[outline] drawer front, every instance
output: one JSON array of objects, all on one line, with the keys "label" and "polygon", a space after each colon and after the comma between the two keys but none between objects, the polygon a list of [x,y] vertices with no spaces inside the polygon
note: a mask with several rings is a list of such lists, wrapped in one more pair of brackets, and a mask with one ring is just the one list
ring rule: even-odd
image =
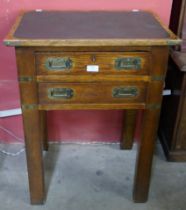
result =
[{"label": "drawer front", "polygon": [[111,103],[145,103],[147,84],[144,82],[124,82],[126,83],[112,84],[86,83],[68,83],[64,84],[58,83],[39,83],[39,103],[42,104],[85,104],[94,103],[98,104]]},{"label": "drawer front", "polygon": [[151,63],[151,54],[148,52],[123,52],[118,53],[100,52],[99,53],[95,52],[90,53],[84,52],[86,53],[80,52],[48,53],[36,53],[36,67],[38,75],[53,75],[76,74],[89,74],[94,73],[94,74],[98,73],[109,74],[127,74],[142,75],[149,74]]}]

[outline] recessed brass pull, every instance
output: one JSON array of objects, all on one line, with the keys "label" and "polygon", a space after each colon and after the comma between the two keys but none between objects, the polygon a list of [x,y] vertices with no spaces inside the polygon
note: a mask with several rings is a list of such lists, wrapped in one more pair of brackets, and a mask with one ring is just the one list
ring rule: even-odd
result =
[{"label": "recessed brass pull", "polygon": [[141,58],[137,57],[126,57],[124,58],[117,58],[115,61],[115,68],[118,70],[140,70],[141,68]]},{"label": "recessed brass pull", "polygon": [[72,89],[70,88],[49,88],[48,91],[48,97],[54,99],[68,99],[72,98],[74,93]]},{"label": "recessed brass pull", "polygon": [[136,87],[116,87],[118,88],[114,88],[112,91],[112,96],[115,98],[121,98],[134,97],[138,95],[138,88]]},{"label": "recessed brass pull", "polygon": [[72,60],[69,58],[54,57],[50,57],[46,59],[45,64],[46,68],[49,70],[63,70],[70,69],[72,66]]}]

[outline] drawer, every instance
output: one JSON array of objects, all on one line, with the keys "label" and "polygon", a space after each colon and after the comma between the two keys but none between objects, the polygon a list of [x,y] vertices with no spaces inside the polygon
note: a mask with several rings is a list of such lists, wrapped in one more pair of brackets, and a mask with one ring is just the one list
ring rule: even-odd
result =
[{"label": "drawer", "polygon": [[95,104],[116,103],[144,103],[146,97],[147,83],[143,82],[127,82],[123,83],[108,84],[110,83],[103,84],[97,83],[68,83],[64,84],[58,83],[39,83],[39,104],[82,104],[97,103]]},{"label": "drawer", "polygon": [[38,75],[53,75],[76,74],[102,74],[100,73],[107,74],[128,74],[141,75],[145,75],[149,74],[150,69],[151,65],[151,56],[150,52],[90,52],[58,52],[47,52],[49,53],[43,52],[45,53],[36,53],[36,67]]}]

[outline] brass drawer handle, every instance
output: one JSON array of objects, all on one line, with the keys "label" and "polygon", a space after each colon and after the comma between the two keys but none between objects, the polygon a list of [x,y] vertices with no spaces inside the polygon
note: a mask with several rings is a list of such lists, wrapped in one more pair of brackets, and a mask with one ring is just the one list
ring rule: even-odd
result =
[{"label": "brass drawer handle", "polygon": [[116,70],[140,70],[141,68],[141,58],[137,57],[127,57],[125,58],[117,58],[115,61],[115,66]]},{"label": "brass drawer handle", "polygon": [[72,66],[72,60],[69,58],[62,58],[58,57],[56,58],[50,57],[46,59],[45,64],[46,68],[49,70],[61,70],[70,69]]},{"label": "brass drawer handle", "polygon": [[48,97],[54,99],[69,99],[73,97],[74,91],[70,88],[49,88],[48,91]]},{"label": "brass drawer handle", "polygon": [[112,96],[115,98],[121,98],[134,97],[138,95],[138,88],[136,87],[117,87],[119,88],[114,88],[112,91]]}]

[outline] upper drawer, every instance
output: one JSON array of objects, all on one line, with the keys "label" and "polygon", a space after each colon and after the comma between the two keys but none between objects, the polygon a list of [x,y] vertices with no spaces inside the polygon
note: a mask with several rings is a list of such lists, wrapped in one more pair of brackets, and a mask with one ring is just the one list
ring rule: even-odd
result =
[{"label": "upper drawer", "polygon": [[37,74],[42,75],[52,75],[75,74],[92,74],[90,73],[99,74],[128,74],[141,75],[145,75],[149,74],[151,63],[151,54],[148,52],[89,52],[37,52],[36,55],[36,64]]}]

